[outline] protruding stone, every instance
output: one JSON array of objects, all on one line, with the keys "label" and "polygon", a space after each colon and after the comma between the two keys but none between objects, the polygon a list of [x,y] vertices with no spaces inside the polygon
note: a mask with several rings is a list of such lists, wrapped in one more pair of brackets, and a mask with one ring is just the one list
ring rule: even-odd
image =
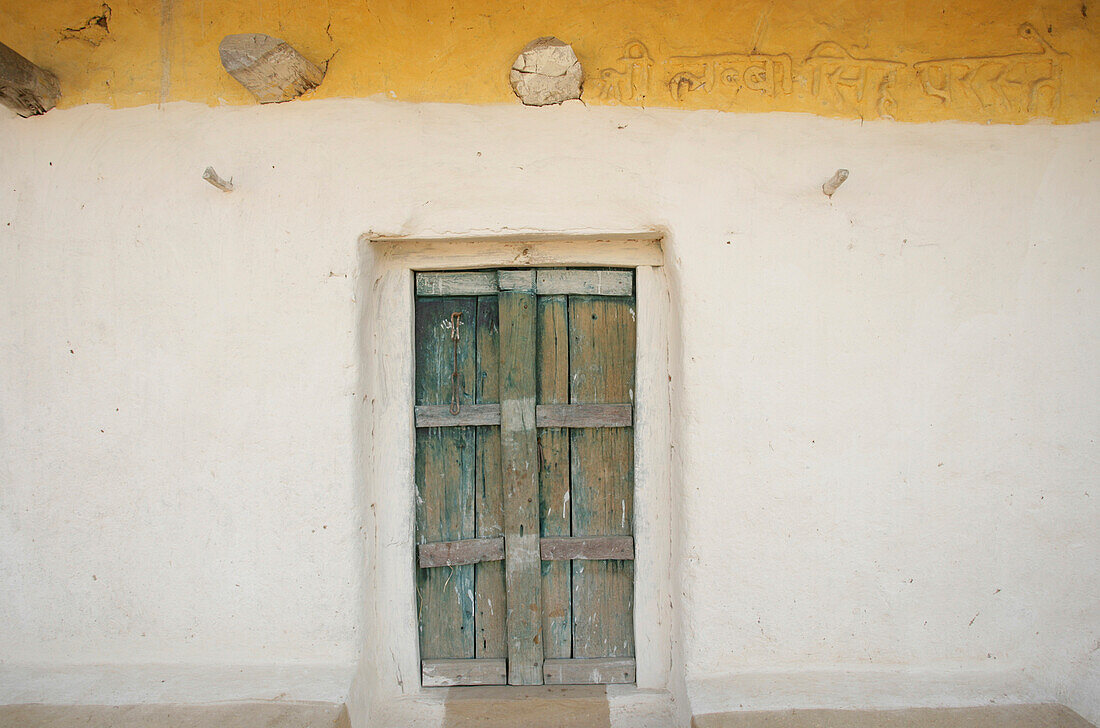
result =
[{"label": "protruding stone", "polygon": [[25,117],[42,114],[55,107],[61,96],[60,84],[56,76],[52,73],[37,66],[12,49],[0,43],[0,102],[12,109],[20,116]]},{"label": "protruding stone", "polygon": [[583,79],[583,69],[571,46],[554,37],[542,37],[528,44],[518,56],[511,70],[511,86],[524,105],[541,106],[561,103],[567,100],[580,98]]},{"label": "protruding stone", "polygon": [[825,195],[831,197],[849,176],[849,170],[845,169],[838,169],[834,175],[823,184],[822,188]]},{"label": "protruding stone", "polygon": [[231,180],[227,181],[217,174],[212,166],[208,166],[204,171],[202,177],[212,185],[225,192],[229,192],[233,191],[234,187]]},{"label": "protruding stone", "polygon": [[254,94],[260,103],[270,103],[291,100],[321,84],[325,71],[309,61],[283,40],[262,34],[238,34],[224,37],[219,47],[221,61],[227,72]]}]

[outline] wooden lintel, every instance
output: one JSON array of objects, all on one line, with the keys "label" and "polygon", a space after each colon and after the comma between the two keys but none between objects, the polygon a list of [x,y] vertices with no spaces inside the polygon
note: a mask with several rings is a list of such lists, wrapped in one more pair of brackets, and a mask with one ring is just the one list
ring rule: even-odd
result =
[{"label": "wooden lintel", "polygon": [[500,424],[500,404],[463,404],[457,415],[451,414],[449,405],[419,405],[415,407],[415,424],[416,428],[455,426],[491,426]]},{"label": "wooden lintel", "polygon": [[543,404],[536,407],[536,421],[538,427],[594,428],[599,427],[628,427],[632,425],[632,405],[628,404]]},{"label": "wooden lintel", "polygon": [[565,537],[544,537],[540,539],[540,552],[542,561],[560,561],[581,559],[586,560],[634,560],[634,547],[633,536]]},{"label": "wooden lintel", "polygon": [[39,67],[6,45],[0,43],[0,102],[15,111],[19,116],[26,117],[43,114],[55,107],[61,96],[59,79],[52,73]]},{"label": "wooden lintel", "polygon": [[490,561],[499,561],[504,559],[504,538],[488,538],[466,539],[454,541],[425,543],[418,546],[418,562],[420,568],[428,568],[472,564]]},{"label": "wooden lintel", "polygon": [[543,664],[544,684],[625,684],[634,683],[636,679],[636,666],[635,659],[631,657],[567,659],[546,659]]},{"label": "wooden lintel", "polygon": [[426,659],[422,661],[422,686],[427,687],[438,687],[484,685],[504,685],[507,681],[507,663],[506,659],[480,658],[471,659]]},{"label": "wooden lintel", "polygon": [[260,103],[271,103],[291,100],[319,86],[326,74],[323,70],[305,58],[296,50],[283,40],[259,33],[246,33],[226,36],[218,47],[222,63],[227,72],[250,91]]}]

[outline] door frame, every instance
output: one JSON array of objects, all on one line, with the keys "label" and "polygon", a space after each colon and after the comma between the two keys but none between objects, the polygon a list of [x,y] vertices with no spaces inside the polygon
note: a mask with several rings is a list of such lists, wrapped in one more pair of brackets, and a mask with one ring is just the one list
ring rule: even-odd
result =
[{"label": "door frame", "polygon": [[360,443],[356,457],[361,484],[365,571],[363,603],[364,651],[351,693],[366,690],[372,703],[407,696],[423,696],[439,690],[421,687],[415,589],[414,392],[414,275],[416,271],[514,267],[614,267],[635,269],[637,324],[635,414],[635,548],[634,613],[636,684],[630,688],[639,691],[669,691],[673,655],[672,565],[673,529],[670,370],[671,299],[660,233],[616,235],[526,236],[417,239],[370,237],[362,238],[359,295],[362,315],[359,336],[361,366],[357,402]]}]

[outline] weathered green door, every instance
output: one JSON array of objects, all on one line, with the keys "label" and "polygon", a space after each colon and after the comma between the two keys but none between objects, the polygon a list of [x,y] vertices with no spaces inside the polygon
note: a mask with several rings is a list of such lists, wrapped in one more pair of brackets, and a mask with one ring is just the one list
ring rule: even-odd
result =
[{"label": "weathered green door", "polygon": [[417,598],[423,685],[455,685],[634,682],[633,585],[633,405],[635,361],[635,302],[632,270],[528,269],[416,273],[416,517],[418,552]]}]

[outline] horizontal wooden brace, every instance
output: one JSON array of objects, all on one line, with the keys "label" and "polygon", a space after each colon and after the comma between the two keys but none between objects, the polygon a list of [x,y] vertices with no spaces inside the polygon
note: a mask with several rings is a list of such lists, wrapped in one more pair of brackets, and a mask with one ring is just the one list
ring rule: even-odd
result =
[{"label": "horizontal wooden brace", "polygon": [[[609,427],[628,427],[632,425],[632,404],[547,404],[536,406],[536,427],[590,428]],[[500,424],[500,404],[468,404],[462,406],[458,415],[450,414],[450,405],[419,405],[415,407],[415,423],[417,428],[451,426],[494,426]]]},{"label": "horizontal wooden brace", "polygon": [[505,270],[491,270],[426,272],[416,273],[416,293],[420,296],[454,296],[493,295],[502,290],[532,290],[539,295],[570,295],[629,296],[633,294],[633,272],[629,270],[573,269],[533,269]]},{"label": "horizontal wooden brace", "polygon": [[502,658],[473,658],[469,659],[426,659],[422,661],[422,686],[427,687],[439,687],[481,685],[507,685],[507,661]]},{"label": "horizontal wooden brace", "polygon": [[633,293],[633,272],[621,270],[565,269],[538,269],[535,290],[540,295],[579,295],[628,296]]},{"label": "horizontal wooden brace", "polygon": [[466,539],[454,541],[425,543],[418,546],[418,561],[420,568],[466,565],[489,561],[498,561],[504,559],[504,538],[495,538]]},{"label": "horizontal wooden brace", "polygon": [[628,404],[544,404],[536,406],[536,422],[538,427],[594,428],[601,427],[628,427],[632,425],[632,405]]},{"label": "horizontal wooden brace", "polygon": [[520,270],[502,270],[498,271],[498,282],[499,290],[505,291],[512,290],[531,292],[535,290],[535,269],[522,269]]},{"label": "horizontal wooden brace", "polygon": [[450,405],[416,405],[415,410],[415,424],[416,428],[450,426],[491,426],[500,424],[500,404],[466,404],[461,406],[458,415],[453,415],[450,411]]},{"label": "horizontal wooden brace", "polygon": [[634,542],[632,536],[572,537],[563,537],[544,537],[540,539],[541,558],[545,561],[560,561],[580,559],[589,560],[634,560]]},{"label": "horizontal wooden brace", "polygon": [[[540,539],[540,554],[543,561],[588,560],[633,560],[633,537],[627,536],[580,537],[544,537]],[[498,561],[504,559],[504,538],[466,539],[454,541],[425,543],[418,546],[418,561],[420,568],[466,565],[488,561]]]},{"label": "horizontal wooden brace", "polygon": [[420,296],[438,296],[493,295],[499,291],[497,270],[480,270],[472,271],[416,272],[416,294]]},{"label": "horizontal wooden brace", "polygon": [[551,658],[543,662],[544,684],[615,684],[634,683],[636,679],[636,666],[635,659],[630,657],[571,659]]}]

